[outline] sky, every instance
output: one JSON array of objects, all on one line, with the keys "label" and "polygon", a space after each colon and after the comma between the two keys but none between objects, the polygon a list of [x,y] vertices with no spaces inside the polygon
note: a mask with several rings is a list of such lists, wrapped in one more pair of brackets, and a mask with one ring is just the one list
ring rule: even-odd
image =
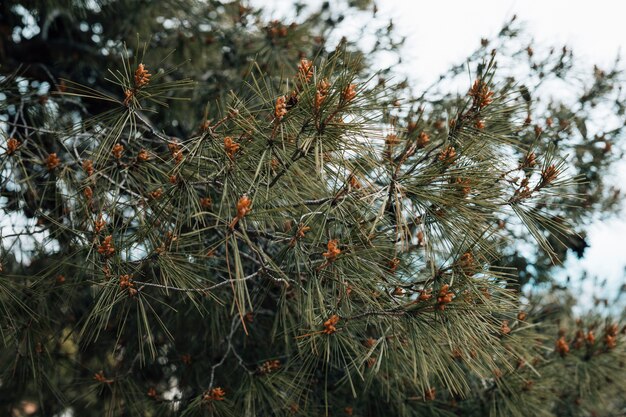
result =
[{"label": "sky", "polygon": [[[617,54],[626,52],[626,25],[623,20],[626,15],[626,1],[612,0],[583,1],[579,0],[483,0],[465,1],[442,0],[432,1],[410,0],[378,0],[379,14],[393,19],[398,31],[408,36],[406,60],[413,62],[423,78],[424,86],[431,82],[451,64],[462,62],[469,52],[474,50],[482,37],[490,38],[497,34],[503,23],[515,14],[539,45],[567,45],[573,49],[576,57],[582,62],[607,67],[613,62]],[[583,269],[593,276],[609,280],[605,291],[594,287],[592,279],[582,283],[581,292],[587,299],[583,301],[589,304],[592,292],[602,296],[624,284],[626,261],[626,212],[619,217],[593,223],[589,229],[588,242],[590,246],[581,260],[569,259],[563,272],[563,276],[570,274],[575,277]],[[616,167],[612,180],[618,185],[623,185],[626,174],[626,161]]]},{"label": "sky", "polygon": [[[482,37],[491,38],[498,33],[503,23],[515,15],[534,40],[535,45],[566,46],[573,48],[576,58],[590,67],[595,64],[601,67],[609,67],[620,52],[626,52],[626,1],[620,0],[472,0],[376,0],[379,19],[392,19],[397,33],[408,37],[403,52],[404,66],[414,68],[417,75],[411,80],[417,89],[427,86],[451,65],[462,62],[479,44]],[[582,301],[588,305],[594,292],[599,296],[615,290],[625,283],[626,251],[626,209],[622,216],[594,223],[589,227],[587,240],[590,245],[582,260],[570,259],[561,274],[563,279],[566,275],[578,276],[581,270],[586,270],[590,275],[608,279],[608,287],[603,291],[595,287],[592,280],[584,281],[580,290],[588,298]],[[290,0],[251,0],[252,4],[265,7],[269,16],[277,18],[289,15]],[[616,166],[611,175],[611,181],[618,186],[623,184],[626,177],[626,161]],[[347,16],[345,24],[357,28],[365,21]],[[307,3],[319,4],[321,1],[311,0]]]},{"label": "sky", "polygon": [[[415,64],[424,79],[434,79],[450,65],[464,59],[470,51],[474,50],[482,37],[491,37],[497,33],[504,22],[515,14],[540,44],[564,44],[574,47],[577,56],[601,66],[612,62],[619,50],[626,48],[626,25],[623,20],[626,15],[626,1],[620,0],[472,0],[375,0],[378,10],[378,19],[393,19],[397,32],[408,37],[405,49],[405,59]],[[288,14],[292,3],[288,0],[250,0],[252,4],[262,6],[268,10],[268,14],[280,17]],[[320,4],[321,0],[308,0],[306,4]],[[355,24],[364,24],[362,20]]]},{"label": "sky", "polygon": [[601,65],[610,64],[620,49],[626,47],[626,26],[623,21],[626,14],[626,2],[617,0],[597,0],[593,1],[571,0],[476,0],[472,1],[452,0],[378,0],[379,15],[392,18],[399,32],[403,32],[408,36],[407,59],[414,60],[424,77],[435,77],[451,64],[461,60],[476,47],[481,37],[491,37],[497,33],[503,22],[515,14],[540,44],[568,45],[573,47],[577,56]]}]

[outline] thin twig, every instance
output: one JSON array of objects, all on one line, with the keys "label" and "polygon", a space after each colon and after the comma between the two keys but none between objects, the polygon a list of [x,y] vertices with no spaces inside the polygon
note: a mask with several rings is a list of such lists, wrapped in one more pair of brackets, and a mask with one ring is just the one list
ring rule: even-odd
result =
[{"label": "thin twig", "polygon": [[213,285],[208,287],[198,288],[183,288],[160,284],[140,281],[134,281],[134,283],[145,286],[160,288],[167,290],[170,290],[184,292],[203,292],[210,291],[228,284],[237,282],[246,281],[250,280],[258,276],[260,271],[256,272],[240,279],[229,279]]}]

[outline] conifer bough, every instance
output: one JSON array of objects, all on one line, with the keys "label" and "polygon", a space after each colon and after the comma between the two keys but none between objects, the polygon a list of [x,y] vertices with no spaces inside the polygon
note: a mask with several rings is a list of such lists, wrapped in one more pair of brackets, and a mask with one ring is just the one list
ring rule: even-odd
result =
[{"label": "conifer bough", "polygon": [[[561,157],[568,148],[528,121],[534,105],[527,90],[498,75],[497,54],[481,49],[465,96],[415,97],[403,83],[376,82],[361,51],[346,42],[333,49],[318,38],[312,50],[309,37],[331,24],[326,5],[302,24],[264,23],[257,11],[240,5],[211,2],[182,10],[165,2],[142,8],[152,39],[142,47],[107,47],[107,73],[97,80],[68,77],[43,105],[32,88],[37,72],[5,72],[0,81],[7,92],[0,102],[4,123],[1,150],[3,211],[35,220],[21,232],[7,236],[4,225],[0,290],[0,408],[13,415],[155,415],[286,416],[586,415],[593,412],[617,413],[624,409],[624,329],[613,319],[590,315],[574,321],[566,309],[557,314],[549,301],[523,297],[508,249],[530,234],[541,252],[555,262],[581,219],[558,215],[561,203],[574,208],[580,201],[579,167]],[[212,70],[207,59],[178,67],[164,47],[177,38],[184,53],[216,54],[222,67]],[[190,35],[182,22],[175,33],[169,31],[183,16],[199,24],[212,18],[211,31]],[[247,48],[256,52],[255,63],[236,59]],[[82,11],[89,20],[105,17],[88,5]],[[172,16],[171,22],[161,26],[149,16]],[[233,89],[222,95],[220,83]],[[118,28],[105,27],[107,38]]]}]

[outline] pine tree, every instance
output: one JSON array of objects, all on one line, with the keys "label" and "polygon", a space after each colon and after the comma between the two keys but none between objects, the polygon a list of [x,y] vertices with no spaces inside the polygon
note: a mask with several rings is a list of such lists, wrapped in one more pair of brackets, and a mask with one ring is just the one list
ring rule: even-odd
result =
[{"label": "pine tree", "polygon": [[[0,11],[1,228],[0,317],[0,408],[9,415],[57,415],[364,416],[544,416],[618,415],[626,410],[624,326],[600,308],[582,316],[574,315],[575,295],[553,283],[551,272],[570,254],[584,251],[584,229],[589,219],[616,211],[620,192],[608,188],[604,173],[618,157],[625,116],[620,63],[607,72],[597,68],[581,87],[570,80],[578,69],[570,49],[541,50],[526,43],[515,20],[507,22],[496,39],[485,39],[469,60],[467,94],[450,93],[449,85],[468,75],[466,64],[454,67],[425,92],[415,93],[408,81],[394,81],[394,68],[373,69],[376,55],[391,50],[401,59],[401,42],[390,24],[369,17],[379,42],[370,50],[341,36],[341,15],[327,2],[317,11],[295,4],[295,22],[267,21],[261,11],[236,2],[177,0],[150,2],[121,0],[104,2],[3,2]],[[561,81],[577,98],[574,104],[539,99],[545,82]],[[344,3],[344,13],[377,14],[368,1]],[[614,126],[594,129],[595,114],[610,109]],[[538,293],[531,284],[550,283],[552,288]],[[619,316],[618,295],[609,309]]]}]

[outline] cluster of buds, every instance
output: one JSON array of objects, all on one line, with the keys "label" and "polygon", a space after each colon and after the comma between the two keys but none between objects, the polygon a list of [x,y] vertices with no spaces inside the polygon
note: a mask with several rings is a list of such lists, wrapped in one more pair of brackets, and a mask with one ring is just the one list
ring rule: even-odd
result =
[{"label": "cluster of buds", "polygon": [[111,152],[114,157],[115,158],[119,160],[122,156],[124,151],[124,148],[122,144],[116,143],[113,147]]},{"label": "cluster of buds", "polygon": [[330,88],[330,84],[327,79],[323,79],[318,83],[317,87],[314,104],[315,105],[315,109],[319,111],[323,103],[328,95]]},{"label": "cluster of buds", "polygon": [[536,154],[533,152],[531,152],[525,156],[520,163],[520,169],[527,168],[531,168],[535,166],[536,164]]},{"label": "cluster of buds", "polygon": [[509,321],[507,320],[503,320],[501,324],[500,330],[503,335],[507,335],[510,334],[511,330],[509,326]]},{"label": "cluster of buds", "polygon": [[341,251],[338,247],[338,240],[336,239],[332,239],[328,241],[327,246],[327,251],[323,253],[323,255],[327,260],[327,262],[331,262],[335,261],[337,257],[341,252]]},{"label": "cluster of buds", "polygon": [[135,88],[139,89],[148,84],[150,80],[151,75],[145,67],[143,63],[140,63],[137,68],[135,72],[134,77]]},{"label": "cluster of buds", "polygon": [[553,182],[557,177],[559,175],[559,171],[554,164],[544,168],[541,173],[541,179],[539,184],[538,187],[539,188],[546,186]]},{"label": "cluster of buds", "polygon": [[248,196],[244,195],[238,200],[237,207],[237,217],[242,218],[250,211],[251,203],[252,203]]},{"label": "cluster of buds", "polygon": [[6,145],[7,149],[6,150],[6,154],[10,156],[14,154],[20,146],[21,142],[14,138],[9,138]]},{"label": "cluster of buds", "polygon": [[290,242],[290,246],[295,246],[296,242],[301,239],[305,237],[306,232],[308,232],[311,228],[301,223],[299,225],[295,235],[291,240]]},{"label": "cluster of buds", "polygon": [[149,152],[145,149],[142,148],[138,153],[137,156],[137,161],[141,162],[145,162],[149,160],[150,156]]},{"label": "cluster of buds", "polygon": [[618,325],[614,323],[613,325],[607,326],[605,330],[604,343],[607,349],[612,349],[616,347],[617,343],[617,339]]},{"label": "cluster of buds", "polygon": [[431,401],[435,400],[436,396],[436,392],[435,388],[430,388],[424,392],[424,400],[427,401]]},{"label": "cluster of buds", "polygon": [[273,39],[273,38],[282,37],[286,37],[288,34],[287,26],[283,25],[279,20],[275,20],[271,22],[270,23],[267,28],[268,36]]},{"label": "cluster of buds", "polygon": [[395,287],[392,293],[392,295],[397,296],[403,296],[405,295],[407,291],[403,288],[399,287]]},{"label": "cluster of buds", "polygon": [[490,90],[488,84],[477,78],[468,93],[468,94],[473,100],[472,106],[476,109],[480,110],[487,106],[493,102],[493,96],[494,92]]},{"label": "cluster of buds", "polygon": [[136,296],[138,291],[137,290],[133,281],[132,280],[132,275],[126,275],[121,275],[119,278],[119,285],[122,290],[128,290],[129,295],[132,297],[132,296]]},{"label": "cluster of buds", "polygon": [[394,275],[397,270],[397,269],[401,262],[399,258],[395,257],[388,262],[389,271]]},{"label": "cluster of buds", "polygon": [[236,207],[237,213],[233,220],[230,224],[230,229],[233,230],[237,223],[242,219],[250,212],[251,208],[252,201],[245,193],[238,201]]},{"label": "cluster of buds", "polygon": [[342,97],[343,101],[347,103],[353,100],[356,96],[357,95],[356,90],[356,85],[354,84],[350,84],[343,90],[342,95]]},{"label": "cluster of buds", "polygon": [[486,125],[484,120],[482,119],[477,119],[475,123],[475,128],[480,130],[484,129]]},{"label": "cluster of buds", "polygon": [[476,271],[477,267],[475,259],[471,252],[465,252],[460,258],[458,262],[458,267],[462,270],[464,274],[472,276]]},{"label": "cluster of buds", "polygon": [[444,119],[439,119],[434,122],[433,127],[437,130],[443,130],[446,125],[446,120]]},{"label": "cluster of buds", "polygon": [[251,311],[248,311],[244,316],[245,321],[250,324],[254,322],[255,313]]},{"label": "cluster of buds", "polygon": [[425,289],[423,290],[419,290],[420,295],[418,296],[417,301],[427,301],[431,299],[432,297],[432,289]]},{"label": "cluster of buds", "polygon": [[511,200],[514,201],[519,201],[524,199],[529,198],[532,196],[533,190],[531,190],[529,186],[529,182],[528,178],[523,178],[518,188],[515,190],[514,195]]},{"label": "cluster of buds", "polygon": [[93,175],[94,172],[93,161],[88,159],[83,161],[82,167],[86,174],[89,176]]},{"label": "cluster of buds", "polygon": [[286,219],[283,223],[283,231],[286,233],[290,232],[292,229],[294,225],[294,221],[290,219]]},{"label": "cluster of buds", "polygon": [[152,76],[149,72],[145,67],[143,63],[140,63],[135,71],[134,76],[134,85],[133,89],[126,89],[124,92],[125,97],[123,103],[126,107],[129,105],[138,90],[146,85],[150,82],[150,77]]},{"label": "cluster of buds", "polygon": [[416,143],[417,147],[421,149],[422,148],[426,147],[430,141],[430,136],[425,132],[423,131],[418,135]]},{"label": "cluster of buds", "polygon": [[445,310],[445,306],[453,300],[454,296],[454,292],[450,291],[449,290],[449,284],[444,284],[440,289],[438,294],[437,301],[438,305],[436,306],[437,310],[441,311]]},{"label": "cluster of buds", "polygon": [[163,194],[163,190],[162,188],[158,188],[150,192],[150,197],[154,200],[158,200]]},{"label": "cluster of buds", "polygon": [[177,142],[172,142],[168,144],[168,148],[173,158],[177,164],[181,162],[182,162],[183,156],[182,150],[180,146]]},{"label": "cluster of buds", "polygon": [[234,142],[233,138],[227,135],[224,139],[224,148],[226,153],[231,160],[234,158],[234,154],[240,149],[240,145],[238,143]]},{"label": "cluster of buds", "polygon": [[530,391],[534,383],[532,380],[527,380],[523,383],[522,388],[522,390],[528,392],[526,391]]},{"label": "cluster of buds", "polygon": [[108,264],[105,264],[102,268],[102,273],[103,273],[106,280],[107,280],[111,279],[112,275],[111,274],[111,269]]},{"label": "cluster of buds", "polygon": [[374,347],[377,341],[377,340],[371,337],[370,337],[364,341],[363,344],[366,348],[370,348]]},{"label": "cluster of buds", "polygon": [[585,334],[583,330],[579,329],[576,334],[576,337],[574,343],[574,348],[579,349],[585,344],[592,347],[595,343],[595,336],[592,330],[590,330]]},{"label": "cluster of buds", "polygon": [[[464,302],[465,301],[469,304],[474,303],[474,295],[469,289],[465,289],[462,293],[463,297]],[[482,303],[482,300],[478,299],[477,303]]]},{"label": "cluster of buds", "polygon": [[133,90],[127,89],[124,92],[124,100],[123,102],[124,106],[128,106],[134,96],[134,94]]},{"label": "cluster of buds", "polygon": [[113,381],[105,377],[103,370],[98,371],[100,372],[95,373],[93,379],[99,383],[110,384],[113,382]]},{"label": "cluster of buds", "polygon": [[383,155],[387,158],[391,159],[393,155],[393,150],[394,148],[400,141],[398,137],[395,133],[389,133],[385,138],[385,145],[386,145],[383,152]]},{"label": "cluster of buds", "polygon": [[532,121],[532,118],[529,112],[527,115],[527,116],[524,121],[524,126],[528,126],[530,125]]},{"label": "cluster of buds", "polygon": [[471,190],[471,180],[468,178],[464,178],[458,177],[456,178],[455,178],[454,182],[460,190],[463,196],[466,197],[468,196]]},{"label": "cluster of buds", "polygon": [[463,361],[464,355],[461,349],[457,347],[456,347],[452,350],[451,355],[455,360]]},{"label": "cluster of buds", "polygon": [[356,190],[361,189],[361,184],[357,178],[354,174],[351,174],[349,177],[348,181],[350,188]]},{"label": "cluster of buds", "polygon": [[115,248],[113,244],[113,239],[112,235],[107,235],[104,239],[103,243],[97,248],[98,253],[105,256],[105,257],[109,257],[113,255],[115,252]]},{"label": "cluster of buds", "polygon": [[46,167],[48,171],[52,171],[60,165],[60,160],[57,155],[56,153],[50,153],[47,158],[46,161]]},{"label": "cluster of buds", "polygon": [[84,190],[83,193],[86,199],[86,200],[90,201],[92,199],[93,195],[93,191],[91,187],[87,186]]},{"label": "cluster of buds", "polygon": [[309,82],[313,74],[313,63],[307,59],[301,59],[298,65],[298,72],[297,77],[303,82]]},{"label": "cluster of buds", "polygon": [[269,374],[276,371],[281,368],[281,364],[280,360],[268,360],[258,367],[258,372],[263,375]]},{"label": "cluster of buds", "polygon": [[491,300],[491,294],[487,288],[483,287],[480,290],[480,292],[485,300]]},{"label": "cluster of buds", "polygon": [[215,387],[217,388],[210,389],[204,392],[202,396],[202,400],[206,402],[217,401],[223,401],[225,398],[225,391],[220,387]]},{"label": "cluster of buds", "polygon": [[368,368],[370,368],[374,367],[375,363],[376,365],[377,358],[375,357],[369,357],[368,359],[367,357],[366,364]]},{"label": "cluster of buds", "polygon": [[211,197],[204,197],[200,199],[200,206],[205,209],[210,209],[212,206],[212,201]]},{"label": "cluster of buds", "polygon": [[106,225],[106,222],[103,220],[102,215],[103,214],[99,214],[97,219],[94,222],[94,232],[97,234],[101,232],[99,231],[102,231]]},{"label": "cluster of buds", "polygon": [[399,143],[399,139],[397,135],[395,133],[391,133],[387,135],[385,139],[385,144],[389,147],[391,148]]},{"label": "cluster of buds", "polygon": [[561,355],[563,357],[564,357],[569,353],[570,349],[569,345],[565,338],[565,336],[561,336],[556,342],[555,347],[555,351]]},{"label": "cluster of buds", "polygon": [[333,314],[330,318],[323,323],[324,329],[321,333],[327,334],[329,335],[334,333],[337,331],[336,326],[339,321],[339,316]]},{"label": "cluster of buds", "polygon": [[416,237],[417,241],[417,245],[418,247],[422,247],[425,245],[424,234],[421,230],[417,232]]},{"label": "cluster of buds", "polygon": [[438,160],[445,163],[452,163],[454,160],[456,156],[456,151],[454,147],[452,146],[447,146],[447,147],[443,149],[440,153],[438,157]]},{"label": "cluster of buds", "polygon": [[275,109],[274,114],[276,122],[277,121],[281,121],[287,113],[287,105],[285,96],[281,96],[277,98],[275,105]]},{"label": "cluster of buds", "polygon": [[171,232],[172,231],[167,231],[164,236],[164,238],[160,246],[155,249],[156,254],[162,254],[166,252],[167,248],[169,248],[172,244],[178,240],[178,237]]},{"label": "cluster of buds", "polygon": [[205,119],[200,125],[200,131],[205,132],[209,130],[211,126],[211,124],[209,120]]}]

